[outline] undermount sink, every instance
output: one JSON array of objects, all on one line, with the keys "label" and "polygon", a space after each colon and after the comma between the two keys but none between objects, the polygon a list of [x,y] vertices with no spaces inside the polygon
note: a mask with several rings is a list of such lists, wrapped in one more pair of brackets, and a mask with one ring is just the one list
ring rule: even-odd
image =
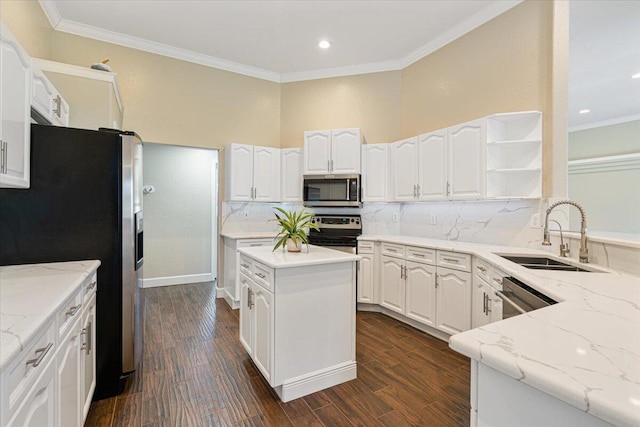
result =
[{"label": "undermount sink", "polygon": [[554,259],[541,256],[514,256],[500,255],[501,257],[520,265],[526,268],[556,271],[588,272],[596,272],[594,271],[579,267],[559,261]]}]

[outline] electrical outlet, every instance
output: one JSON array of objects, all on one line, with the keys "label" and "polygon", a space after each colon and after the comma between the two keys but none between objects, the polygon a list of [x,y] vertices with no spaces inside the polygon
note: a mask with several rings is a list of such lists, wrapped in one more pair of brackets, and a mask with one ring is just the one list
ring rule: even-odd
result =
[{"label": "electrical outlet", "polygon": [[436,214],[432,214],[434,213],[430,214],[430,224],[432,225],[436,225],[437,221],[436,220]]},{"label": "electrical outlet", "polygon": [[250,211],[247,210],[243,211],[243,216],[244,220],[248,220],[249,218],[249,212]]},{"label": "electrical outlet", "polygon": [[399,220],[399,214],[397,212],[393,212],[392,215],[392,221],[394,222],[398,222]]},{"label": "electrical outlet", "polygon": [[539,213],[538,213],[531,215],[530,223],[530,227],[533,228],[540,228],[541,226],[541,217]]}]

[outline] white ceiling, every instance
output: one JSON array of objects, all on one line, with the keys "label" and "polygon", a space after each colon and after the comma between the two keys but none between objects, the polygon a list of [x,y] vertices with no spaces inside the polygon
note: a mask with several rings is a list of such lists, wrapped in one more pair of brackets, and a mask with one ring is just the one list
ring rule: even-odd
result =
[{"label": "white ceiling", "polygon": [[[39,0],[54,29],[277,82],[285,82],[402,69],[516,5],[522,0],[226,0]],[[572,130],[640,117],[640,79],[631,80],[630,75],[640,72],[640,0],[571,0],[570,7],[569,125]],[[334,45],[327,51],[317,48],[318,41],[327,38]],[[580,109],[591,109],[589,114],[577,114]]]},{"label": "white ceiling", "polygon": [[[631,79],[632,74],[640,73],[640,1],[583,0],[570,2],[570,53],[569,76],[569,126],[571,130],[576,130],[635,119],[640,119],[640,79]],[[581,109],[591,109],[589,114],[578,114]]]},{"label": "white ceiling", "polygon": [[[106,0],[90,1],[68,0],[39,0],[55,29],[145,50],[270,80],[281,82],[401,69],[518,4],[522,0],[380,0],[376,1],[294,0],[281,1],[253,0],[212,1],[176,0]],[[317,43],[326,37],[334,46],[325,51],[318,48]]]}]

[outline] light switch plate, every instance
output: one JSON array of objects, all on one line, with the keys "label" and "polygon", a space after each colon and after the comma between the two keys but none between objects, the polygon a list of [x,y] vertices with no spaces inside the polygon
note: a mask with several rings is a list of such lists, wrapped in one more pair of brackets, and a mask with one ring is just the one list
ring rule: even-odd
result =
[{"label": "light switch plate", "polygon": [[541,217],[539,213],[536,213],[532,215],[530,221],[530,227],[533,228],[541,228]]},{"label": "light switch plate", "polygon": [[398,222],[399,220],[399,214],[397,212],[393,212],[392,215],[392,221],[394,222]]},{"label": "light switch plate", "polygon": [[436,218],[436,214],[432,214],[434,213],[430,214],[430,224],[432,225],[436,225],[437,221]]}]

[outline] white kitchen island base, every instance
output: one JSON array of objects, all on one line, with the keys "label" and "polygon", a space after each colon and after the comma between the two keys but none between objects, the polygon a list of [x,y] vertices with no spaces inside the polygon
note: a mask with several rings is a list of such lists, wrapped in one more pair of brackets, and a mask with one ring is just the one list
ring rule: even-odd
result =
[{"label": "white kitchen island base", "polygon": [[357,256],[310,245],[309,253],[272,252],[270,248],[248,248],[240,250],[240,340],[258,369],[284,402],[289,401],[356,378],[355,339],[355,285]]}]

